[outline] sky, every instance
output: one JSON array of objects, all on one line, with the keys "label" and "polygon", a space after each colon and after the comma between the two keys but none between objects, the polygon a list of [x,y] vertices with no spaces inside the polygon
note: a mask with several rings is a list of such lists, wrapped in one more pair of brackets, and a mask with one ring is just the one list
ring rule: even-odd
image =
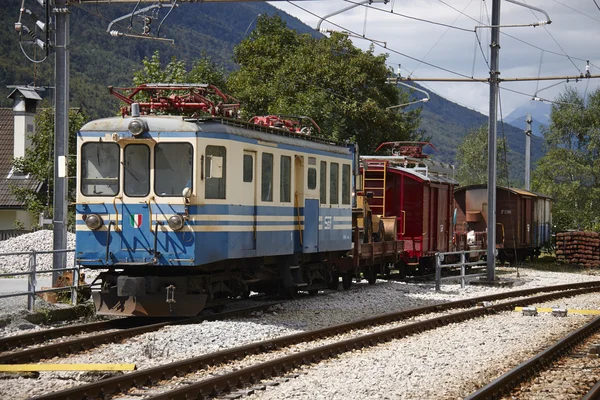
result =
[{"label": "sky", "polygon": [[[331,17],[321,23],[321,30],[349,31],[374,40],[386,48],[375,44],[375,53],[389,53],[388,64],[396,70],[400,64],[402,77],[427,78],[461,78],[466,77],[489,78],[489,50],[492,0],[393,0],[389,1],[377,0],[367,7],[358,4],[362,0],[313,0],[291,2],[277,1],[270,4],[296,17],[309,26],[315,27],[322,17],[351,6],[357,6],[352,9]],[[517,0],[522,3],[546,11],[552,23],[544,26],[504,26],[509,25],[528,25],[547,20],[545,14],[505,0],[501,4],[499,69],[501,78],[564,76],[574,77],[586,72],[586,61],[590,60],[590,73],[600,75],[600,7],[600,0]],[[501,115],[507,116],[518,107],[533,108],[536,104],[531,100],[533,96],[552,101],[570,84],[583,95],[600,87],[600,78],[566,82],[566,80],[501,83],[500,101]],[[424,82],[421,85],[454,102],[463,105],[487,115],[489,111],[489,85],[484,83]],[[360,38],[352,40],[357,47],[368,49],[372,42]],[[416,98],[423,97],[417,92]]]}]

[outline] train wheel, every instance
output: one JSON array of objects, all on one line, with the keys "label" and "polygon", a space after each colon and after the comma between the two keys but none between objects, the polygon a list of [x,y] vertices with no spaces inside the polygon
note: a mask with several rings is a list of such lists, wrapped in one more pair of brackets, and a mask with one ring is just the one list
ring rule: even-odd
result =
[{"label": "train wheel", "polygon": [[336,274],[334,274],[331,281],[327,285],[328,289],[333,290],[337,290],[339,287],[339,276]]},{"label": "train wheel", "polygon": [[350,272],[346,272],[342,277],[342,286],[344,290],[349,290],[352,284],[352,273]]},{"label": "train wheel", "polygon": [[408,268],[405,262],[401,260],[396,265],[397,270],[398,268],[399,274],[399,278],[402,279],[406,279],[407,275],[407,270]]},{"label": "train wheel", "polygon": [[316,296],[318,294],[318,290],[314,289],[316,290],[308,290],[308,294],[311,296]]},{"label": "train wheel", "polygon": [[369,285],[374,285],[376,282],[377,277],[377,273],[374,266],[371,267],[365,271],[366,278],[368,282]]}]

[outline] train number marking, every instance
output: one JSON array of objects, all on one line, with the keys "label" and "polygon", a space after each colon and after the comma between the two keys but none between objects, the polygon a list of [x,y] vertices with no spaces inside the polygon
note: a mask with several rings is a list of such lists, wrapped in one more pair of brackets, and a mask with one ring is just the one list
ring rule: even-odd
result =
[{"label": "train number marking", "polygon": [[324,218],[324,230],[331,230],[332,228],[332,218],[331,216],[327,216],[325,217]]}]

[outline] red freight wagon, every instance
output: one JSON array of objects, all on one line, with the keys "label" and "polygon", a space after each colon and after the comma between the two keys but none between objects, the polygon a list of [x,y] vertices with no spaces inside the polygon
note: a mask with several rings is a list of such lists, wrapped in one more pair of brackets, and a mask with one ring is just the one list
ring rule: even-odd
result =
[{"label": "red freight wagon", "polygon": [[396,238],[404,243],[404,251],[399,267],[401,274],[432,271],[435,265],[434,253],[452,251],[452,212],[454,187],[458,184],[454,178],[454,166],[429,159],[422,151],[425,145],[433,146],[426,142],[391,142],[380,145],[376,151],[385,148],[391,155],[361,156],[361,166],[363,177],[363,191],[373,193],[369,203],[373,216],[388,217],[396,217]]}]

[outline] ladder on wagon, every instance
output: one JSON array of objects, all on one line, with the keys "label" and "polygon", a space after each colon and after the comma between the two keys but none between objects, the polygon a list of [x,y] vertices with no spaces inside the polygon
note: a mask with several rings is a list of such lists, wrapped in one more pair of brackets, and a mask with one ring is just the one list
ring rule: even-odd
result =
[{"label": "ladder on wagon", "polygon": [[368,201],[373,215],[385,216],[385,209],[386,203],[385,199],[387,178],[387,169],[388,161],[376,161],[367,163],[367,167],[363,172],[363,189],[365,193],[372,192],[374,196]]}]

